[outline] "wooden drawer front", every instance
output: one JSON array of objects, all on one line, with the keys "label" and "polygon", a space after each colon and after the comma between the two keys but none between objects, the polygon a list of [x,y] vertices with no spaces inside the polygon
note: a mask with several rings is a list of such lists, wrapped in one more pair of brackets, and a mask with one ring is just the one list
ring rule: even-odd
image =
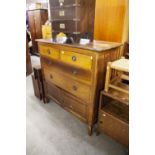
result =
[{"label": "wooden drawer front", "polygon": [[62,7],[64,5],[69,5],[78,4],[80,0],[51,0],[50,3],[51,7],[55,7],[60,6],[60,3],[63,3]]},{"label": "wooden drawer front", "polygon": [[80,28],[78,25],[79,25],[79,22],[77,21],[65,20],[67,21],[53,21],[52,23],[52,27],[53,31],[56,31],[57,33],[57,31],[66,33],[70,32],[75,33],[73,32],[78,32],[80,31],[79,27]]},{"label": "wooden drawer front", "polygon": [[84,120],[86,120],[86,112],[87,108],[86,104],[80,102],[76,100],[70,95],[66,93],[63,95],[63,104],[64,108],[65,108],[72,112],[76,114],[81,118]]},{"label": "wooden drawer front", "polygon": [[60,88],[56,87],[55,85],[50,83],[50,84],[46,82],[47,95],[50,97],[52,97],[58,101],[60,102],[61,105],[62,99],[61,92]]},{"label": "wooden drawer front", "polygon": [[113,138],[124,145],[128,146],[129,142],[129,128],[128,124],[107,113],[105,112],[100,112],[99,117],[99,123],[98,121],[99,129],[101,130],[105,133]]},{"label": "wooden drawer front", "polygon": [[51,70],[49,72],[49,69],[44,68],[44,72],[45,80],[51,83],[55,84],[61,88],[69,92],[79,98],[87,102],[91,101],[90,100],[90,92],[91,90],[89,86],[82,84],[76,81],[71,79],[72,78],[69,78],[58,72],[55,72]]},{"label": "wooden drawer front", "polygon": [[60,8],[51,10],[52,20],[55,20],[60,19],[58,20],[62,19],[63,21],[63,19],[68,20],[73,20],[81,18],[78,16],[76,16],[80,14],[75,15],[77,14],[75,14],[77,9],[78,12],[79,8],[80,7],[70,7],[68,8],[64,8],[58,9]]},{"label": "wooden drawer front", "polygon": [[65,62],[72,65],[77,66],[81,68],[82,68],[86,69],[91,70],[92,66],[92,56],[89,56],[73,52],[63,51],[61,51],[60,56],[61,61]]},{"label": "wooden drawer front", "polygon": [[40,54],[44,56],[46,56],[50,58],[57,59],[59,59],[60,55],[59,50],[55,48],[47,47],[49,46],[44,46],[40,45],[39,47],[40,51]]},{"label": "wooden drawer front", "polygon": [[81,81],[86,83],[87,84],[91,84],[91,81],[92,75],[91,71],[82,69],[81,68],[77,68],[71,65],[67,65],[63,63],[54,61],[55,60],[51,60],[47,58],[41,58],[41,62],[43,66],[47,67],[52,70],[55,71],[57,71],[58,69],[58,71],[63,73],[73,78],[73,79]]}]

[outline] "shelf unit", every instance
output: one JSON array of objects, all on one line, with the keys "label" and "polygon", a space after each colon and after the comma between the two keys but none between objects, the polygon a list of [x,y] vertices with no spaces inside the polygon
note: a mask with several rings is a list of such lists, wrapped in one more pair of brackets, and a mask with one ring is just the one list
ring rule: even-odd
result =
[{"label": "shelf unit", "polygon": [[86,32],[92,41],[93,39],[94,26],[95,8],[95,0],[49,0],[50,15],[51,19],[50,20],[52,23],[52,35],[55,40],[56,35],[61,32],[65,33],[68,37],[72,37],[73,38],[75,42],[79,42],[79,40]]},{"label": "shelf unit", "polygon": [[[110,136],[115,139],[115,140],[128,147],[129,143],[129,98],[128,94],[118,91],[114,89],[110,88],[108,92],[102,91],[101,90],[100,97],[100,102],[98,119],[97,130],[98,132],[102,132]],[[127,85],[122,83],[120,81],[116,83],[120,85],[118,86],[123,86],[123,88],[125,88],[124,86],[126,85],[126,89],[128,89],[128,87]]]}]

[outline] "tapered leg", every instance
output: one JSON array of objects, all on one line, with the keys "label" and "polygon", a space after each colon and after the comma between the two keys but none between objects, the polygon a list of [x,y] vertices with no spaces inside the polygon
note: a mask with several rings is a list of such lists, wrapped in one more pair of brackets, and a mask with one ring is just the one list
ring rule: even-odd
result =
[{"label": "tapered leg", "polygon": [[50,102],[50,99],[48,97],[44,97],[43,100],[44,104],[46,104]]},{"label": "tapered leg", "polygon": [[93,127],[92,126],[88,126],[88,135],[91,136],[93,132]]}]

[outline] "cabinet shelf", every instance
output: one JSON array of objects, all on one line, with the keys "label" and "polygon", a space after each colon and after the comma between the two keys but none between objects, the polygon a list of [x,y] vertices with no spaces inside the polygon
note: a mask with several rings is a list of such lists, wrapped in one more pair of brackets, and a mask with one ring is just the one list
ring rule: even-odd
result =
[{"label": "cabinet shelf", "polygon": [[122,93],[118,92],[119,93],[115,93],[118,91],[112,90],[107,93],[103,91],[100,93],[102,94],[101,97],[102,98],[101,101],[101,110],[106,112],[123,121],[127,123],[129,122],[129,107],[127,99],[128,99],[125,93],[122,96]]},{"label": "cabinet shelf", "polygon": [[101,111],[104,112],[105,112],[113,116],[122,121],[126,123],[129,123],[129,111],[128,107],[118,106],[118,105],[117,101],[111,101],[111,103],[107,104],[106,105],[102,107]]}]

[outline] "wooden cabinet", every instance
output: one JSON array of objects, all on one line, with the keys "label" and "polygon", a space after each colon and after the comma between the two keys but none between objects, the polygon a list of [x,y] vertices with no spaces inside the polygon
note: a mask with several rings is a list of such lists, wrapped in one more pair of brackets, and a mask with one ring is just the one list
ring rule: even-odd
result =
[{"label": "wooden cabinet", "polygon": [[[99,98],[100,90],[102,90],[104,86],[104,81],[99,79],[104,79],[105,76],[106,64],[109,60],[116,60],[119,56],[119,48],[121,44],[117,43],[101,42],[97,44],[93,43],[87,46],[83,46],[75,44],[70,45],[66,44],[60,44],[53,42],[49,40],[39,39],[38,41],[39,49],[41,60],[42,71],[46,85],[47,91],[46,97],[50,99],[53,99],[61,105],[65,109],[69,111],[87,124],[89,129],[89,134],[91,134],[93,126],[97,119],[97,113]],[[45,47],[53,50],[50,50],[59,54],[56,58],[44,53]]]},{"label": "wooden cabinet", "polygon": [[73,37],[74,41],[78,42],[80,37],[85,33],[89,33],[91,36],[91,40],[93,37],[94,25],[95,7],[95,0],[51,0],[49,1],[50,9],[50,15],[52,23],[52,27],[53,37],[55,37],[59,32],[63,32],[69,36]]},{"label": "wooden cabinet", "polygon": [[34,10],[29,10],[28,13],[29,24],[31,35],[33,48],[33,52],[38,53],[38,47],[36,42],[35,39],[39,39],[42,38],[42,25],[44,25],[48,18],[48,14],[46,9],[38,9]]},{"label": "wooden cabinet", "polygon": [[119,92],[120,93],[111,90],[107,93],[103,91],[101,92],[100,105],[98,119],[98,123],[97,128],[98,132],[102,132],[110,136],[115,139],[115,140],[128,147],[129,143],[129,108],[128,103],[129,101],[127,96],[129,95]]}]

